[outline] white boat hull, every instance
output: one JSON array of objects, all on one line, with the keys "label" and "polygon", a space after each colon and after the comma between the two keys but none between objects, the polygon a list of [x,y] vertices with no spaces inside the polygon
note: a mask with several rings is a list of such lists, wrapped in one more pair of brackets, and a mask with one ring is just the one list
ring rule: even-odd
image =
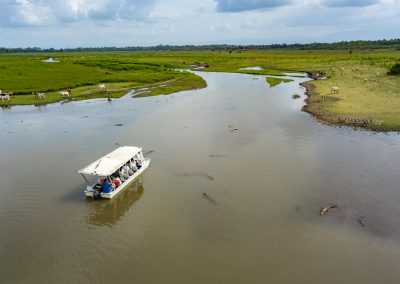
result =
[{"label": "white boat hull", "polygon": [[[133,181],[145,171],[148,167],[150,163],[151,158],[144,158],[144,160],[141,168],[139,169],[123,183],[113,191],[109,193],[101,193],[101,198],[111,199],[117,195],[124,190],[127,186],[127,185]],[[93,186],[87,186],[86,190],[84,192],[87,197],[92,197],[93,199],[93,190],[94,192]]]}]

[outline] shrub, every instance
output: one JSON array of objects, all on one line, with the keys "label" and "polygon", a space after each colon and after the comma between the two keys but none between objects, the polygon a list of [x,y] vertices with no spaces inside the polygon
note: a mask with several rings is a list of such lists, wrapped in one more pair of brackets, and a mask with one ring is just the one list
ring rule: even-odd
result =
[{"label": "shrub", "polygon": [[397,63],[393,66],[391,68],[389,72],[387,73],[390,75],[400,75],[400,62]]}]

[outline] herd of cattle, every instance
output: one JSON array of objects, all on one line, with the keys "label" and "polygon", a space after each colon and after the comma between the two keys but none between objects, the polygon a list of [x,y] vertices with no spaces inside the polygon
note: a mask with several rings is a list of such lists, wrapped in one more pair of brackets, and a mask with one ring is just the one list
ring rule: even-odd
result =
[{"label": "herd of cattle", "polygon": [[[320,80],[327,79],[326,73],[322,71],[318,71],[318,72],[311,74],[311,78],[315,80]],[[0,100],[3,101],[5,100],[8,101],[10,100],[13,93],[11,92],[2,92],[0,89]],[[33,92],[32,95],[37,99],[44,99],[47,95],[43,92]],[[66,90],[62,91],[59,92],[59,95],[64,96],[68,96],[68,98],[71,94],[72,90],[71,88],[67,88]],[[331,94],[339,94],[339,87],[337,86],[331,86]],[[99,84],[98,87],[100,91],[106,91],[106,88],[105,84]],[[325,93],[319,93],[320,97],[323,101],[327,99]],[[358,67],[353,67],[352,70],[353,72],[357,72],[359,71]],[[380,72],[376,72],[376,77],[381,77],[381,76]],[[342,67],[338,70],[340,70],[341,74],[343,74],[344,68]],[[369,79],[363,79],[363,83],[367,83]],[[335,74],[336,70],[333,66],[332,71],[333,74],[334,72]]]},{"label": "herd of cattle", "polygon": [[[0,91],[0,100],[3,101],[8,101],[10,100],[12,95],[13,95],[13,92],[3,92],[1,89]],[[46,97],[46,93],[42,92],[33,92],[32,95],[37,99],[43,99]],[[67,96],[71,96],[72,88],[70,88],[70,87],[63,91],[60,91],[59,93],[62,97]],[[100,91],[106,91],[106,87],[105,84],[99,84],[98,87]]]}]

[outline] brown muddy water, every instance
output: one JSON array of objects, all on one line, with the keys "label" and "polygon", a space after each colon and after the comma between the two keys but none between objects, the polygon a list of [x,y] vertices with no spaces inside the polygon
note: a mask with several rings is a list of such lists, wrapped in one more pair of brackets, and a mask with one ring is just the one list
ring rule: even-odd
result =
[{"label": "brown muddy water", "polygon": [[[24,106],[0,110],[0,282],[63,283],[320,283],[400,283],[400,151],[398,134],[375,134],[371,132],[323,125],[300,110],[304,100],[304,89],[298,85],[302,78],[269,89],[264,77],[239,74],[201,73],[208,83],[208,88],[165,96],[135,99],[128,95],[110,103],[102,99],[40,107]],[[119,145],[141,145],[152,159],[150,167],[140,179],[114,200],[88,201],[82,193],[86,183],[76,171]],[[319,209],[333,204],[338,205],[320,217]],[[292,100],[293,94],[300,94],[302,99]]]}]

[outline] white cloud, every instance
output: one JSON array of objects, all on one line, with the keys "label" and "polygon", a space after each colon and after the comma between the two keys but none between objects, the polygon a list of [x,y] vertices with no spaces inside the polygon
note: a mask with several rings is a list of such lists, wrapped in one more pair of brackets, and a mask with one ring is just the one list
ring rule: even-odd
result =
[{"label": "white cloud", "polygon": [[6,0],[0,3],[0,23],[4,26],[19,26],[42,25],[48,25],[58,23],[91,20],[114,20],[119,18],[124,19],[142,19],[146,18],[152,8],[154,1],[150,0],[143,1],[139,0],[98,0],[94,1],[90,0]]},{"label": "white cloud", "polygon": [[216,0],[218,4],[217,7],[219,11],[224,12],[237,12],[251,10],[278,7],[283,6],[288,4],[292,1],[286,0],[249,0],[245,1],[241,0]]},{"label": "white cloud", "polygon": [[400,38],[400,33],[395,27],[400,25],[400,1],[396,0],[363,1],[327,0],[291,0],[283,1],[245,0],[199,0],[195,1],[179,0],[8,0],[0,0],[0,41],[9,47],[24,46],[59,47],[94,46],[122,46],[168,44],[204,44],[217,43],[258,44],[348,40],[359,39]]}]

